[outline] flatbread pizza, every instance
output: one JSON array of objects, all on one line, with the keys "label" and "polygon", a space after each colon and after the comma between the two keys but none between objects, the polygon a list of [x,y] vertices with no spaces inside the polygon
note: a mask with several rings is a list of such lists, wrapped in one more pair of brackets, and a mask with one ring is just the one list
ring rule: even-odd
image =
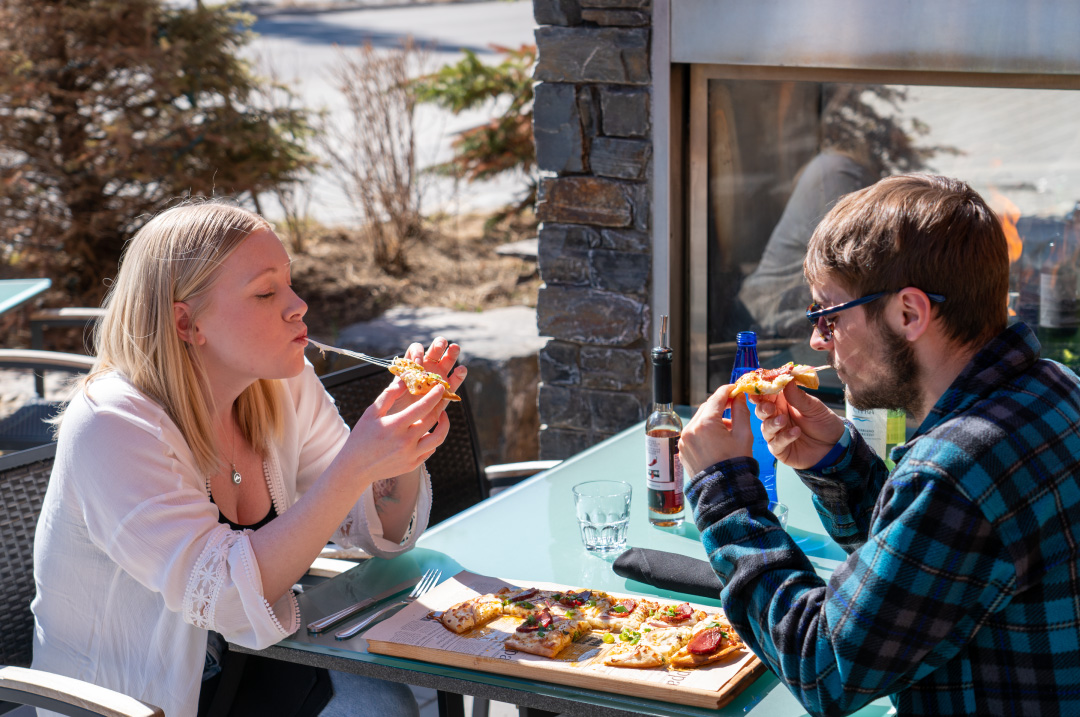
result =
[{"label": "flatbread pizza", "polygon": [[815,389],[819,387],[818,370],[825,367],[813,367],[805,365],[800,365],[789,362],[783,366],[773,369],[757,369],[743,374],[735,383],[729,397],[733,398],[742,392],[751,395],[770,395],[780,393],[789,382],[794,381],[798,385],[811,389]]},{"label": "flatbread pizza", "polygon": [[523,620],[504,642],[507,648],[553,659],[566,647],[594,630],[604,633],[603,642],[611,644],[601,658],[605,665],[640,669],[666,666],[693,669],[745,652],[745,647],[722,613],[709,614],[686,604],[660,604],[646,599],[618,598],[596,590],[555,591],[532,588],[503,588],[498,592],[474,597],[433,615],[445,628],[457,634],[464,634],[499,617],[508,616]]},{"label": "flatbread pizza", "polygon": [[438,374],[426,371],[419,363],[406,358],[396,357],[389,367],[389,371],[403,380],[410,393],[414,395],[425,395],[434,388],[441,385],[444,390],[444,398],[454,401],[460,401],[461,397],[451,391],[448,381]]}]

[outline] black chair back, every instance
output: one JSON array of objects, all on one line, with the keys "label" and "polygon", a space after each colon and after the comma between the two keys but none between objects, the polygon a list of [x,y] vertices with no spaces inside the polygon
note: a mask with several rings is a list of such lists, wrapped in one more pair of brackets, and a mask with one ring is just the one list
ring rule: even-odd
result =
[{"label": "black chair back", "polygon": [[[433,525],[483,500],[488,497],[488,485],[480,461],[476,431],[472,418],[465,386],[463,384],[456,392],[463,399],[459,402],[451,402],[446,409],[450,424],[450,430],[444,442],[426,463],[431,477],[433,496],[429,525]],[[371,364],[362,364],[324,375],[321,379],[325,388],[335,400],[340,414],[351,428],[393,378],[385,368]]]},{"label": "black chair back", "polygon": [[40,447],[0,456],[0,586],[0,664],[26,667],[31,664],[34,627],[30,604],[35,595],[35,585],[33,575],[33,547],[35,530],[54,461],[56,444],[52,443]]}]

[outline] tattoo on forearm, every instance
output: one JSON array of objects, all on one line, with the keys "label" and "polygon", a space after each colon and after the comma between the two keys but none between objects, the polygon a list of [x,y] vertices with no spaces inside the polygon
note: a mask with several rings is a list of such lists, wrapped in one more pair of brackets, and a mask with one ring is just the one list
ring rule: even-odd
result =
[{"label": "tattoo on forearm", "polygon": [[373,484],[372,488],[376,509],[379,512],[388,505],[401,502],[397,492],[397,478],[389,478],[377,481]]}]

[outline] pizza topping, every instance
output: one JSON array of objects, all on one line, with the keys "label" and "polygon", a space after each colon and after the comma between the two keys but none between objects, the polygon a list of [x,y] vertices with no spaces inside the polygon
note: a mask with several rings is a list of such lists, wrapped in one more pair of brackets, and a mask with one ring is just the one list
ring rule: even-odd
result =
[{"label": "pizza topping", "polygon": [[551,626],[553,619],[551,613],[546,609],[537,614],[529,615],[522,624],[517,627],[517,632],[532,632],[540,630],[542,628],[547,628]]},{"label": "pizza topping", "polygon": [[577,594],[569,593],[556,597],[559,603],[566,606],[581,606],[591,599],[591,591],[584,591]]},{"label": "pizza topping", "polygon": [[619,601],[611,610],[612,613],[621,614],[628,614],[634,611],[637,605],[636,601],[632,599],[624,599]]},{"label": "pizza topping", "polygon": [[536,588],[527,588],[529,589],[524,589],[517,593],[509,596],[508,600],[512,602],[518,602],[526,600],[536,595],[540,590]]},{"label": "pizza topping", "polygon": [[688,603],[684,603],[678,606],[669,606],[660,610],[656,617],[665,623],[670,624],[677,624],[685,621],[693,615],[693,610]]},{"label": "pizza topping", "polygon": [[688,645],[689,651],[694,654],[705,655],[711,654],[719,648],[722,642],[727,636],[727,631],[719,627],[711,627],[697,633],[690,641]]}]

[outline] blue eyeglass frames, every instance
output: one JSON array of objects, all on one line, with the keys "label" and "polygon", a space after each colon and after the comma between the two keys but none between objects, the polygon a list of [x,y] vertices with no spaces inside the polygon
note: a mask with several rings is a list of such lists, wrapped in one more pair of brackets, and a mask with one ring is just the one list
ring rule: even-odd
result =
[{"label": "blue eyeglass frames", "polygon": [[[830,307],[823,307],[817,302],[810,305],[806,312],[807,318],[813,327],[817,329],[824,340],[830,340],[835,326],[835,314],[845,310],[869,303],[887,295],[897,293],[903,289],[876,292],[842,304]],[[924,292],[931,301],[938,303],[944,302],[946,297],[940,294]]]}]

